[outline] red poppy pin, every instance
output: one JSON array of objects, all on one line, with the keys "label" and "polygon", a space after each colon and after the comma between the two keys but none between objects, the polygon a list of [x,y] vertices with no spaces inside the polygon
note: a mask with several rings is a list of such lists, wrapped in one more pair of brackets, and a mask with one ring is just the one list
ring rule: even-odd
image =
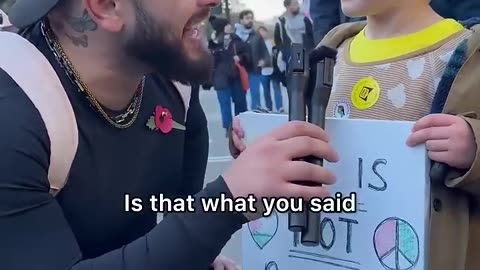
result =
[{"label": "red poppy pin", "polygon": [[173,129],[185,130],[185,126],[182,125],[173,120],[172,114],[171,113],[168,109],[159,105],[155,107],[155,110],[152,116],[148,119],[147,123],[147,127],[151,129],[152,130],[159,130],[163,133],[165,134],[169,133]]}]

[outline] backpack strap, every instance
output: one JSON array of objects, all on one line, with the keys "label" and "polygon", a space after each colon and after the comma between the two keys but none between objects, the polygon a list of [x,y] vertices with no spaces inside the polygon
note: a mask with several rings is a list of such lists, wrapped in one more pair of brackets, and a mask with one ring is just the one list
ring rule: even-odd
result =
[{"label": "backpack strap", "polygon": [[467,59],[469,58],[480,49],[480,24],[475,24],[475,25],[468,27],[471,31],[472,29],[472,34],[467,43],[468,48],[467,51]]},{"label": "backpack strap", "polygon": [[[472,30],[472,34],[464,43],[465,50],[462,62],[456,73],[452,74],[455,77],[451,79],[451,83],[448,86],[448,92],[445,96],[444,106],[442,107],[443,112],[450,113],[464,113],[455,111],[455,108],[459,102],[468,107],[462,108],[469,111],[477,108],[476,101],[470,100],[468,95],[473,95],[477,92],[470,90],[474,87],[478,87],[478,80],[475,80],[477,74],[480,69],[480,24],[468,25],[465,27]],[[450,60],[449,65],[453,63],[457,60],[453,56]],[[455,95],[450,95],[450,93],[455,93]]]},{"label": "backpack strap", "polygon": [[56,195],[63,188],[67,180],[78,146],[78,132],[76,120],[71,104],[65,91],[55,71],[49,62],[41,52],[27,40],[21,36],[13,33],[5,32],[0,32],[0,42],[2,45],[0,52],[0,68],[4,70],[17,84],[29,98],[40,114],[42,118],[48,134],[50,142],[50,163],[48,173],[51,194]]},{"label": "backpack strap", "polygon": [[364,29],[366,25],[366,21],[356,21],[358,22],[353,22],[341,24],[335,27],[326,34],[322,40],[317,46],[317,48],[324,46],[334,49],[338,48],[344,41],[356,35]]},{"label": "backpack strap", "polygon": [[[284,34],[285,28],[285,24],[286,20],[285,17],[281,16],[281,18],[280,16],[278,20],[280,36],[282,43],[284,42],[284,38],[285,32]],[[280,45],[279,43],[278,45]]]}]

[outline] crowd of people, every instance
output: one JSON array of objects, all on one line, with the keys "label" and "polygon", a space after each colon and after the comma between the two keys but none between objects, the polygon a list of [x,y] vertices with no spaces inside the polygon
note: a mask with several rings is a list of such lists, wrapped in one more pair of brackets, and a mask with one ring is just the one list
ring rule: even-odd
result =
[{"label": "crowd of people", "polygon": [[[216,91],[222,117],[223,126],[227,132],[232,123],[232,117],[248,110],[263,110],[281,113],[285,113],[285,105],[283,100],[282,87],[286,87],[286,68],[290,53],[290,46],[292,42],[305,44],[306,48],[313,49],[314,45],[313,28],[311,20],[303,14],[298,0],[284,0],[285,14],[280,17],[272,34],[265,26],[255,27],[255,17],[252,9],[239,12],[238,23],[233,23],[222,17],[211,16],[209,21],[214,31],[209,42],[209,47],[215,59],[215,63],[212,84]],[[248,87],[242,87],[242,69],[244,69],[248,78]],[[232,104],[235,106],[232,115]],[[250,108],[246,107],[249,102]],[[263,97],[261,94],[263,88]]]}]

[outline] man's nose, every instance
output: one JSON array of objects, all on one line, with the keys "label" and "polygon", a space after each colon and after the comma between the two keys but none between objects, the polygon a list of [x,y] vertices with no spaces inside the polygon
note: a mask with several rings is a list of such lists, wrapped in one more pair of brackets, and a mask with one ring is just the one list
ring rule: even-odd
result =
[{"label": "man's nose", "polygon": [[203,7],[207,6],[211,8],[213,8],[221,4],[221,0],[197,0],[198,6]]}]

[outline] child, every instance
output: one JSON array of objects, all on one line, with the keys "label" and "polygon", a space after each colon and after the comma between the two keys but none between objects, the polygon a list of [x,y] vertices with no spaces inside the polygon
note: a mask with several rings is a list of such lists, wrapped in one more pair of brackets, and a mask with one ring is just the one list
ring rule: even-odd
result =
[{"label": "child", "polygon": [[[473,37],[478,40],[478,33],[473,36],[473,32],[454,20],[442,18],[431,9],[428,0],[342,0],[342,10],[348,16],[357,17],[366,16],[368,21],[342,25],[332,30],[320,44],[338,48],[337,62],[334,74],[334,85],[326,117],[411,121],[417,121],[406,143],[411,146],[425,143],[430,160],[450,165],[449,175],[457,175],[445,179],[440,183],[432,182],[432,203],[430,219],[429,252],[428,256],[429,270],[467,270],[480,269],[480,256],[474,254],[480,250],[480,208],[476,205],[480,198],[480,169],[479,150],[476,142],[480,142],[480,84],[480,54],[477,48],[472,50],[480,41],[472,42]],[[235,119],[232,140],[237,151],[244,151],[245,145],[239,140],[243,135],[239,123]]]}]

